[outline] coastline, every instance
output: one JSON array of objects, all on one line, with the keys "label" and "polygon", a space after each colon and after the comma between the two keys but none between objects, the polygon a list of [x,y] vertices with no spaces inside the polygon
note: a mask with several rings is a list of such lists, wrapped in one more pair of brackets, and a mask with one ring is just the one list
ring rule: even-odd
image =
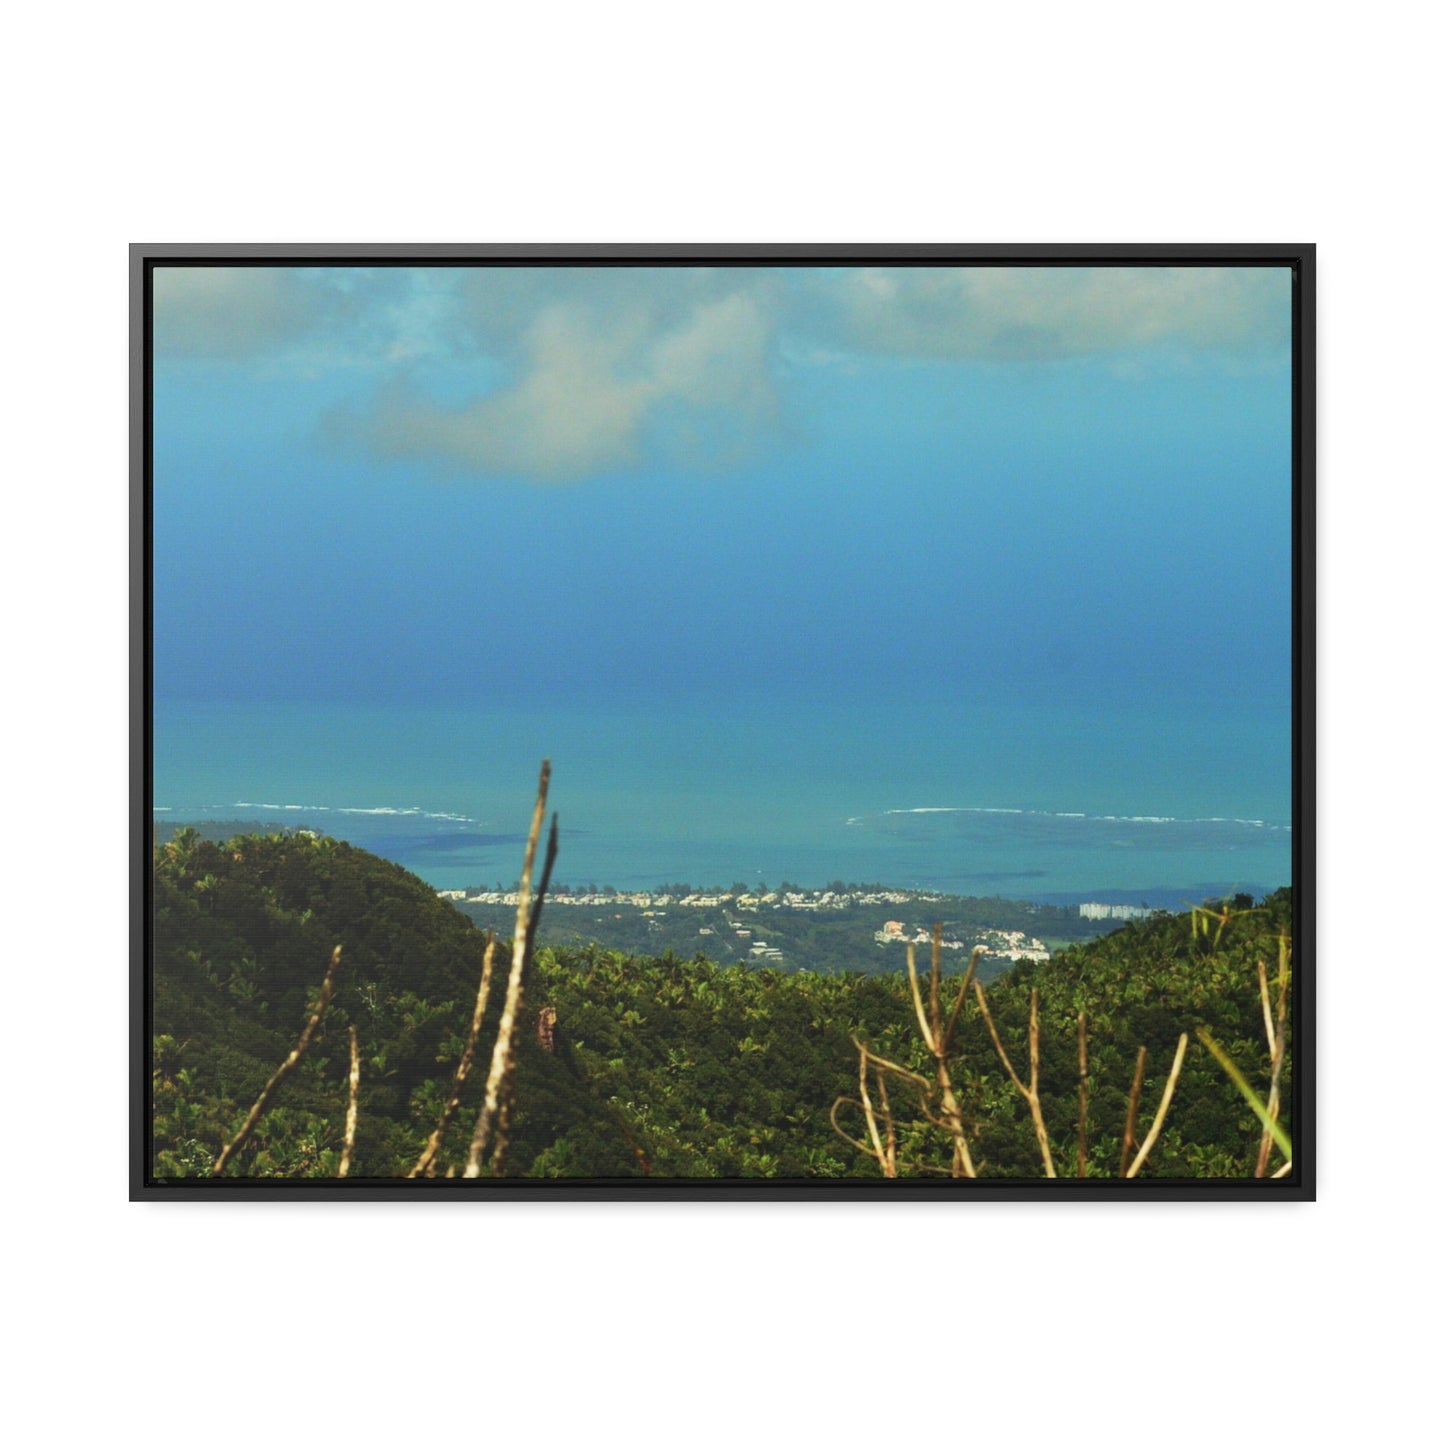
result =
[{"label": "coastline", "polygon": [[[1223,868],[1217,854],[1191,847],[1179,850],[1069,849],[1036,839],[1015,840],[1003,848],[985,843],[983,857],[937,841],[884,839],[872,846],[807,848],[788,844],[715,842],[699,844],[687,839],[606,837],[564,827],[555,881],[574,893],[654,896],[665,890],[714,895],[790,888],[817,894],[838,886],[919,897],[995,897],[1067,907],[1085,903],[1171,909],[1238,892],[1266,893],[1288,882],[1288,845],[1227,851]],[[521,834],[485,831],[459,814],[438,814],[407,807],[310,809],[279,804],[263,807],[157,808],[152,819],[161,842],[179,827],[192,826],[218,842],[242,832],[311,831],[334,836],[401,865],[445,895],[504,894],[515,869]],[[1003,852],[1017,867],[970,866],[998,862]],[[1283,860],[1284,877],[1270,862]]]}]

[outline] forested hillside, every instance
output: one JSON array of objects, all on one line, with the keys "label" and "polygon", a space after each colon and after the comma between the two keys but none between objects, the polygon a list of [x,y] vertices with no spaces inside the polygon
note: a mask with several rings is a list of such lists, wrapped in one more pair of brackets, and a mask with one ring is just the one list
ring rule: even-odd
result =
[{"label": "forested hillside", "polygon": [[[1046,1148],[1057,1174],[1109,1179],[1140,1158],[1183,1034],[1189,1037],[1167,1116],[1136,1173],[1152,1178],[1251,1177],[1260,1165],[1261,1121],[1198,1036],[1210,1031],[1260,1096],[1270,1093],[1272,1064],[1261,1007],[1261,959],[1274,1018],[1292,918],[1286,889],[1257,905],[1242,897],[1203,913],[1156,917],[1006,974],[960,998],[961,978],[931,979],[922,957],[917,1004],[903,968],[888,977],[777,972],[686,958],[633,956],[595,946],[541,947],[532,961],[518,1022],[514,1099],[503,1112],[506,1175],[545,1178],[860,1178],[956,1173],[961,1151],[980,1179],[1039,1177]],[[185,831],[155,851],[153,1018],[154,1176],[206,1179],[317,1009],[318,988],[337,944],[341,960],[305,1053],[275,1089],[248,1140],[223,1163],[226,1177],[334,1178],[342,1161],[354,1029],[359,1077],[350,1179],[409,1174],[441,1119],[468,1036],[486,941],[483,932],[404,869],[330,838],[241,836],[219,844]],[[462,1172],[501,1006],[498,982],[454,1118],[431,1167],[436,1176]],[[1283,1130],[1289,1130],[1288,1050],[1278,1079]],[[1030,1012],[1036,996],[1037,1067],[1030,1071]],[[507,975],[510,945],[498,943],[494,974]],[[1267,1172],[1282,1164],[1272,1144]]]}]

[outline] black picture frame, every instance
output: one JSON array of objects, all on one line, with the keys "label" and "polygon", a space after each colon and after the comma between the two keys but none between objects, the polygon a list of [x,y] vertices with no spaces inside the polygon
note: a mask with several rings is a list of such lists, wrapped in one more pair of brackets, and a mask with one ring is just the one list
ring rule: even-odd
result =
[{"label": "black picture frame", "polygon": [[[1308,244],[727,245],[165,244],[137,243],[130,248],[131,701],[130,705],[131,793],[131,1197],[132,1201],[276,1199],[319,1200],[445,1199],[626,1200],[977,1200],[1312,1200],[1316,1197],[1315,694],[1315,404],[1315,246]],[[375,267],[509,265],[810,266],[1285,266],[1293,273],[1292,354],[1292,599],[1294,987],[1292,1010],[1293,1170],[1286,1178],[1238,1180],[1018,1180],[888,1179],[865,1180],[439,1179],[157,1179],[151,1171],[151,1031],[153,576],[152,278],[156,266],[366,265]]]}]

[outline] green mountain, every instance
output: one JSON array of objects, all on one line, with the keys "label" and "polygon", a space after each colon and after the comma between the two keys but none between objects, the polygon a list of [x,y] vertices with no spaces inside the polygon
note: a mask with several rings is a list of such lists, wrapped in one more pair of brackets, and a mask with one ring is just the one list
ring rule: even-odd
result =
[{"label": "green mountain", "polygon": [[[468,1032],[485,943],[482,930],[404,869],[331,838],[243,836],[217,843],[185,830],[154,851],[153,1060],[155,1178],[204,1178],[302,1032],[334,946],[343,951],[334,994],[307,1051],[281,1084],[226,1176],[334,1178],[341,1160],[353,1026],[360,1056],[359,1116],[350,1178],[395,1177],[411,1170],[441,1115]],[[881,1172],[860,1094],[858,1041],[896,1068],[873,1067],[867,1088],[882,1147],[899,1174],[948,1173],[955,1146],[941,1120],[937,1063],[924,1045],[907,975],[788,973],[672,956],[646,957],[584,943],[538,949],[522,1003],[506,1173],[541,1178],[877,1178]],[[1075,1174],[1079,1155],[1079,1010],[1085,1014],[1088,1068],[1085,1166],[1091,1178],[1117,1176],[1139,1050],[1147,1047],[1134,1139],[1145,1138],[1182,1032],[1191,1038],[1166,1122],[1140,1172],[1147,1177],[1250,1177],[1255,1171],[1261,1124],[1195,1033],[1209,1029],[1262,1096],[1271,1086],[1257,960],[1274,975],[1291,925],[1288,889],[1256,906],[1242,897],[1207,914],[1160,915],[998,976],[987,985],[988,1011],[1021,1084],[1028,1084],[1030,998],[1038,990],[1038,1113],[1059,1174]],[[1034,1178],[1042,1172],[1033,1110],[1002,1064],[976,997],[967,998],[947,1058],[949,1085],[980,1178]],[[477,1058],[439,1157],[437,1173],[461,1172],[497,1029],[510,948],[501,942]],[[939,979],[940,1016],[951,1013],[962,980]],[[928,1014],[930,986],[924,957],[919,1000]],[[1288,1127],[1289,1076],[1285,1060],[1282,1121]]]}]

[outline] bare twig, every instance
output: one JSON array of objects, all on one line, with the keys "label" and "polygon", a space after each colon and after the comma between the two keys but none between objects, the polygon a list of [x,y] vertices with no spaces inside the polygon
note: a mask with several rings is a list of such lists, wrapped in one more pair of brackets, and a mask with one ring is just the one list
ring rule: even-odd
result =
[{"label": "bare twig", "polygon": [[915,1083],[925,1094],[933,1088],[932,1083],[925,1077],[869,1050],[855,1039],[855,1045],[866,1054],[868,1059],[877,1069],[891,1071]]},{"label": "bare twig", "polygon": [[884,1145],[887,1177],[897,1177],[897,1141],[892,1112],[888,1097],[885,1071],[875,1069],[875,1075],[879,1096],[879,1109],[884,1121]]},{"label": "bare twig", "polygon": [[927,1048],[936,1055],[935,1041],[925,1011],[921,995],[916,966],[914,945],[908,944],[905,954],[910,990],[921,1035]]},{"label": "bare twig", "polygon": [[1281,1085],[1286,1046],[1287,1000],[1289,978],[1289,939],[1281,934],[1279,941],[1279,967],[1275,1013],[1272,1018],[1266,967],[1262,956],[1258,962],[1263,1014],[1270,1051],[1271,1072],[1267,1114],[1256,1159],[1255,1177],[1265,1177],[1276,1140],[1270,1124],[1277,1124],[1281,1101]]},{"label": "bare twig", "polygon": [[905,954],[912,998],[921,1035],[926,1046],[934,1058],[938,1085],[942,1095],[942,1122],[953,1137],[954,1160],[951,1172],[956,1177],[976,1177],[976,1171],[969,1148],[961,1111],[947,1066],[947,1052],[969,982],[974,975],[979,949],[973,951],[960,993],[945,1032],[941,1017],[940,990],[941,958],[941,925],[935,925],[932,940],[929,1009],[925,1012],[917,973],[914,947],[909,945]]},{"label": "bare twig", "polygon": [[[509,1050],[502,1079],[491,1170],[494,1177],[503,1177],[510,1140],[510,1129],[514,1099],[515,1075],[515,1050]],[[545,896],[558,850],[558,820],[554,812],[550,830],[543,870],[530,917],[524,948],[524,970],[530,963]],[[519,988],[517,1004],[520,1009],[522,995]]]},{"label": "bare twig", "polygon": [[1276,1039],[1273,1017],[1272,1002],[1269,989],[1266,964],[1262,955],[1257,958],[1257,969],[1266,1039],[1271,1059],[1275,1053]]},{"label": "bare twig", "polygon": [[1138,1052],[1135,1071],[1129,1097],[1124,1136],[1120,1158],[1119,1177],[1125,1179],[1135,1141],[1135,1133],[1144,1077],[1145,1065],[1148,1051],[1146,1047],[1141,1046]]},{"label": "bare twig", "polygon": [[247,1140],[259,1121],[277,1087],[299,1062],[319,1026],[331,999],[342,956],[341,946],[337,944],[323,980],[317,1004],[306,1024],[294,1048],[267,1082],[237,1134],[223,1149],[211,1171],[214,1178],[224,1173],[227,1164]]},{"label": "bare twig", "polygon": [[945,1055],[950,1052],[954,1033],[975,976],[979,959],[986,949],[981,944],[972,950],[957,998],[945,1029],[942,1048]]},{"label": "bare twig", "polygon": [[1043,1117],[1038,1087],[1039,1053],[1038,988],[1031,989],[1029,1036],[1030,1082],[1027,1087],[1021,1081],[1010,1060],[991,1017],[982,985],[975,980],[974,987],[976,996],[996,1050],[1018,1092],[1023,1096],[1029,1108],[1046,1176],[1050,1178],[1057,1178],[1046,1127]]},{"label": "bare twig", "polygon": [[957,1099],[945,1061],[941,1056],[937,1060],[937,1074],[942,1096],[941,1106],[942,1122],[952,1135],[954,1156],[952,1172],[955,1177],[975,1178],[977,1173],[968,1144],[961,1106]]},{"label": "bare twig", "polygon": [[542,874],[537,889],[529,920],[528,933],[529,946],[535,940],[545,899],[558,850],[558,822],[556,813],[554,812]]},{"label": "bare twig", "polygon": [[845,1132],[837,1122],[836,1115],[839,1107],[846,1104],[862,1108],[858,1100],[847,1096],[839,1096],[830,1110],[829,1121],[835,1132],[856,1149],[878,1162],[879,1157],[873,1148]]},{"label": "bare twig", "polygon": [[1077,1177],[1084,1178],[1087,1174],[1088,1136],[1088,1060],[1085,1010],[1080,1009],[1077,1030],[1079,1077],[1079,1111],[1077,1145]]},{"label": "bare twig", "polygon": [[347,1177],[351,1164],[356,1136],[359,1105],[360,1059],[356,1029],[353,1023],[348,1026],[350,1052],[349,1092],[343,1151],[338,1170],[338,1179]]},{"label": "bare twig", "polygon": [[1290,936],[1282,933],[1279,938],[1279,959],[1277,1013],[1276,1026],[1279,1033],[1284,1034],[1287,1015],[1288,984],[1290,980],[1292,951]]},{"label": "bare twig", "polygon": [[1036,1133],[1044,1164],[1047,1177],[1056,1177],[1047,1131],[1043,1118],[1038,1084],[1039,1074],[1039,1050],[1040,1036],[1038,1015],[1039,993],[1036,987],[1031,990],[1029,1034],[1030,1064],[1030,1086],[1028,1099]]},{"label": "bare twig", "polygon": [[935,922],[932,931],[930,965],[930,1025],[933,1039],[941,1046],[942,1032],[940,1009],[941,937],[942,929],[941,923]]},{"label": "bare twig", "polygon": [[631,1149],[638,1164],[640,1172],[643,1177],[651,1177],[651,1166],[646,1154],[637,1141],[620,1109],[613,1105],[610,1110]]},{"label": "bare twig", "polygon": [[[1282,1050],[1279,1046],[1281,1042],[1274,1026],[1273,1003],[1270,995],[1266,964],[1262,956],[1257,960],[1263,1019],[1271,1066],[1271,1086],[1268,1098],[1267,1113],[1270,1118],[1277,1118],[1279,1105],[1277,1064],[1282,1063]],[[1260,1142],[1257,1150],[1254,1177],[1261,1178],[1266,1174],[1274,1143],[1270,1130],[1266,1127],[1262,1129]]]},{"label": "bare twig", "polygon": [[1039,1052],[1040,1036],[1038,1017],[1038,991],[1036,987],[1030,990],[1030,1014],[1028,1040],[1030,1064],[1030,1092],[1035,1098],[1038,1094]]},{"label": "bare twig", "polygon": [[493,1177],[500,1178],[504,1176],[506,1154],[509,1140],[512,1114],[513,1094],[510,1084],[510,1066],[509,1071],[504,1077],[504,1084],[499,1099],[496,1117],[495,1140],[490,1167],[490,1171]]},{"label": "bare twig", "polygon": [[454,1076],[452,1088],[438,1123],[421,1155],[406,1177],[433,1177],[443,1137],[460,1102],[461,1093],[474,1059],[477,1042],[489,999],[496,944],[493,936],[489,932],[484,952],[481,977],[466,1042]]},{"label": "bare twig", "polygon": [[981,983],[975,980],[973,987],[980,1006],[981,1015],[984,1019],[997,1053],[1003,1063],[1008,1074],[1016,1089],[1022,1094],[1027,1094],[1027,1090],[1014,1069],[1000,1038],[988,1007],[984,990]]},{"label": "bare twig", "polygon": [[1188,1033],[1180,1035],[1173,1064],[1165,1085],[1159,1108],[1143,1144],[1128,1169],[1125,1177],[1132,1178],[1137,1176],[1162,1129],[1182,1067],[1188,1043]]},{"label": "bare twig", "polygon": [[890,1165],[889,1159],[879,1132],[875,1113],[868,1088],[868,1073],[869,1053],[862,1045],[858,1045],[859,1057],[859,1094],[873,1148],[874,1155],[885,1177],[889,1178],[896,1177],[895,1172]]},{"label": "bare twig", "polygon": [[[544,761],[540,773],[537,798],[525,852],[519,891],[518,910],[507,989],[497,1039],[494,1046],[484,1099],[478,1115],[464,1173],[465,1178],[480,1177],[482,1157],[501,1109],[504,1086],[512,1064],[513,1036],[523,993],[524,975],[530,944],[531,904],[531,879],[537,844],[545,815],[551,763]],[[554,818],[551,844],[555,847],[556,823]]]}]

